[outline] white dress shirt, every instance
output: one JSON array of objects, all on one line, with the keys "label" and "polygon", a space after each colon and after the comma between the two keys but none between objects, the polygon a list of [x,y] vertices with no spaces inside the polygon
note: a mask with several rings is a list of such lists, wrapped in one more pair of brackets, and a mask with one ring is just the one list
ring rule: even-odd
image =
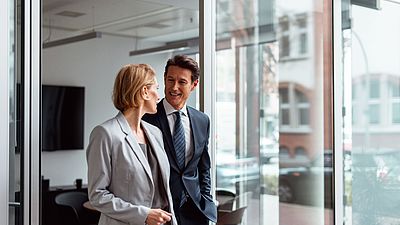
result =
[{"label": "white dress shirt", "polygon": [[[192,157],[194,152],[193,146],[193,142],[191,133],[191,129],[190,122],[187,111],[186,104],[185,104],[183,108],[179,111],[183,112],[181,114],[181,120],[183,127],[185,131],[185,164],[186,166]],[[174,109],[164,98],[163,100],[163,104],[166,114],[168,121],[169,126],[171,133],[172,137],[174,134],[174,127],[176,119],[176,115],[173,113],[179,110]]]}]

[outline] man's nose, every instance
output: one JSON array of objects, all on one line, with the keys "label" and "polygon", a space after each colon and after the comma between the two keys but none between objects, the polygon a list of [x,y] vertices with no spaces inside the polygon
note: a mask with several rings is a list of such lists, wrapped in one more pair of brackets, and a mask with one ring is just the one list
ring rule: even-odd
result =
[{"label": "man's nose", "polygon": [[178,82],[174,82],[173,86],[171,87],[175,90],[178,89],[178,84],[179,86]]}]

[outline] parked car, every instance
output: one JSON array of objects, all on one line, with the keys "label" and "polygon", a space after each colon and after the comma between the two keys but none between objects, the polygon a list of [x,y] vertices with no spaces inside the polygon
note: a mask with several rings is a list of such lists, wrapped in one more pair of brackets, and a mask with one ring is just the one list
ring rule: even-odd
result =
[{"label": "parked car", "polygon": [[288,165],[296,165],[289,167],[280,167],[279,172],[279,198],[281,202],[294,203],[306,205],[325,205],[325,207],[332,207],[332,197],[331,193],[332,189],[332,151],[326,151],[323,156],[317,158],[303,163],[297,163],[293,162]]},{"label": "parked car", "polygon": [[243,158],[238,158],[233,154],[227,153],[221,152],[223,153],[217,153],[217,159],[216,176],[217,188],[227,189],[235,193],[240,186],[243,188],[245,192],[250,191],[254,191],[259,189],[260,181],[260,171],[258,163],[257,158],[253,157]]}]

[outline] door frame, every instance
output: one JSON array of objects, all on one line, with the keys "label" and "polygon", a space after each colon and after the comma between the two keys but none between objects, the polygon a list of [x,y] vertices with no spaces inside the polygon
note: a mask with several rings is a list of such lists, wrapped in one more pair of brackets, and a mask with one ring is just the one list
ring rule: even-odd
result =
[{"label": "door frame", "polygon": [[[0,142],[2,147],[0,151],[0,178],[1,182],[0,187],[0,224],[8,224],[9,217],[8,213],[9,203],[9,164],[8,160],[9,154],[8,155],[9,143],[9,90],[8,86],[9,80],[9,61],[10,35],[0,35],[0,49],[7,49],[7,51],[0,51],[0,105],[3,107],[0,107],[0,127],[3,129],[0,129]],[[9,0],[5,0],[7,1],[3,1],[3,7],[0,7],[0,32],[3,34],[9,34],[11,26],[10,25],[10,7],[12,7]]]}]

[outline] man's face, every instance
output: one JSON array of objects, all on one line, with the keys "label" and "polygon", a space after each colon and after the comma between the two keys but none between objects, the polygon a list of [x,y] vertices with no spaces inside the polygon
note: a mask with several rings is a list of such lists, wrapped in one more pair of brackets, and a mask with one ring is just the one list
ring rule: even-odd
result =
[{"label": "man's face", "polygon": [[198,80],[192,82],[191,77],[192,74],[190,70],[176,66],[169,66],[167,72],[168,73],[164,76],[165,88],[165,97],[168,103],[172,106],[177,110],[179,110],[183,107],[191,93],[197,85]]}]

